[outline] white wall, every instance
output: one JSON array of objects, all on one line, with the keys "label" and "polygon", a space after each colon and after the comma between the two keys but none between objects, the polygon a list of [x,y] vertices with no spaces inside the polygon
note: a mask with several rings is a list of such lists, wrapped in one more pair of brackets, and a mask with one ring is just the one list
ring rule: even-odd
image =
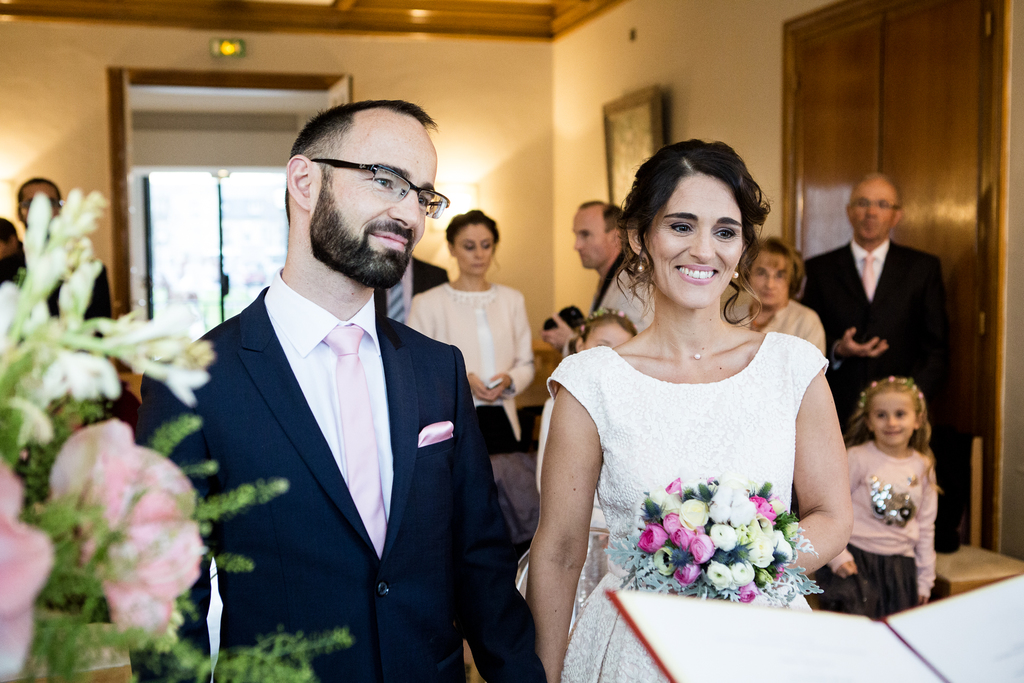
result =
[{"label": "white wall", "polygon": [[[55,179],[64,190],[76,187],[110,194],[106,68],[125,67],[207,71],[214,70],[339,74],[352,74],[354,99],[400,98],[419,103],[438,121],[440,129],[434,140],[439,154],[438,181],[478,184],[481,208],[497,220],[503,237],[498,256],[501,267],[492,278],[524,292],[533,327],[537,330],[552,306],[553,268],[550,250],[552,205],[551,113],[551,45],[538,42],[243,33],[248,50],[245,60],[217,61],[209,55],[208,44],[213,32],[44,22],[2,22],[0,28],[0,88],[5,97],[0,112],[0,192],[38,174]],[[97,254],[111,266],[112,242],[107,219],[95,239]],[[443,231],[430,231],[416,253],[429,260],[443,245]],[[13,216],[14,202],[7,191],[0,200],[0,215]]]},{"label": "white wall", "polygon": [[[667,91],[669,142],[695,138],[723,140],[735,148],[776,208],[766,224],[766,234],[781,233],[783,23],[828,3],[823,0],[733,0],[711,3],[694,0],[629,0],[555,42],[554,50],[554,135],[555,183],[554,243],[556,308],[575,303],[583,308],[591,302],[597,275],[582,268],[572,247],[571,220],[579,203],[592,199],[608,199],[604,149],[602,105],[625,94],[655,84]],[[629,41],[630,29],[636,29],[636,41]]]}]

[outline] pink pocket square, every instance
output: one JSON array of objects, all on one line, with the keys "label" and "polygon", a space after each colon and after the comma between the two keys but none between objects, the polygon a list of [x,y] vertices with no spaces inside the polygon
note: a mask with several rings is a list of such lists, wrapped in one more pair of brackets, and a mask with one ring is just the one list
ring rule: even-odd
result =
[{"label": "pink pocket square", "polygon": [[421,447],[441,442],[448,439],[452,438],[454,429],[453,423],[449,421],[444,421],[431,424],[423,428],[419,434],[418,441],[418,447]]}]

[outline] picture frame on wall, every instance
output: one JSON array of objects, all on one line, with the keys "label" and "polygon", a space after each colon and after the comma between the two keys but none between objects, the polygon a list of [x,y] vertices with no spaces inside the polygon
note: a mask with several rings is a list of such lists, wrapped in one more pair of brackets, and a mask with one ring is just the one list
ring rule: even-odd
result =
[{"label": "picture frame on wall", "polygon": [[631,188],[636,171],[642,163],[654,154],[664,143],[663,110],[662,90],[657,86],[652,86],[631,93],[605,104],[603,108],[609,195],[609,201],[616,206],[621,206]]}]

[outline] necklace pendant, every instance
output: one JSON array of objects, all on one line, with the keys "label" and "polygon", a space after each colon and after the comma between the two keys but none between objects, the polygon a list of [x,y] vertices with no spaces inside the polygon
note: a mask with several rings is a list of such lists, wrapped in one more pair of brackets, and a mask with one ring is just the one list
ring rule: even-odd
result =
[{"label": "necklace pendant", "polygon": [[694,359],[696,360],[700,360],[701,358],[701,354],[697,353],[699,354],[694,354]]}]

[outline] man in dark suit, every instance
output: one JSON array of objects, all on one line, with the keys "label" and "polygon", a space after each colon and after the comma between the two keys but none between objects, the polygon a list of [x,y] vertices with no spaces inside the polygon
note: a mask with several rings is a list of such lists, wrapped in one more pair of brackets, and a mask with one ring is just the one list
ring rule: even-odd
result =
[{"label": "man in dark suit", "polygon": [[[426,214],[438,218],[448,201],[432,190],[437,157],[427,131],[434,123],[418,106],[397,100],[347,104],[319,114],[300,132],[288,164],[289,249],[283,270],[249,308],[208,333],[217,354],[209,383],[196,392],[201,431],[182,442],[171,456],[178,464],[217,460],[218,473],[196,482],[201,494],[218,493],[255,480],[283,477],[291,484],[286,494],[217,525],[209,541],[215,553],[239,553],[255,561],[251,573],[218,573],[224,608],[219,639],[224,647],[249,644],[278,628],[310,634],[347,625],[356,641],[351,648],[314,659],[313,666],[321,681],[465,681],[462,638],[469,640],[479,672],[489,681],[543,681],[544,671],[534,652],[534,626],[526,604],[515,588],[516,560],[505,529],[461,354],[373,312],[372,289],[393,286],[405,271],[413,246],[422,237]],[[146,380],[137,439],[144,444],[156,428],[187,410],[161,384]],[[206,615],[210,589],[205,572],[193,592],[201,614]],[[187,623],[187,635],[206,647],[206,621]],[[341,348],[354,337],[356,347]]]},{"label": "man in dark suit", "polygon": [[937,257],[890,242],[890,232],[902,218],[899,193],[893,181],[881,174],[869,174],[854,188],[846,211],[854,231],[852,243],[806,261],[807,279],[803,303],[817,312],[825,328],[830,364],[827,374],[841,422],[845,425],[864,387],[873,380],[893,375],[912,377],[930,401],[942,387],[948,368],[948,325],[940,263]]},{"label": "man in dark suit", "polygon": [[400,281],[389,289],[379,288],[374,290],[375,307],[377,312],[399,322],[403,323],[407,321],[412,296],[450,281],[446,270],[413,257]]}]

